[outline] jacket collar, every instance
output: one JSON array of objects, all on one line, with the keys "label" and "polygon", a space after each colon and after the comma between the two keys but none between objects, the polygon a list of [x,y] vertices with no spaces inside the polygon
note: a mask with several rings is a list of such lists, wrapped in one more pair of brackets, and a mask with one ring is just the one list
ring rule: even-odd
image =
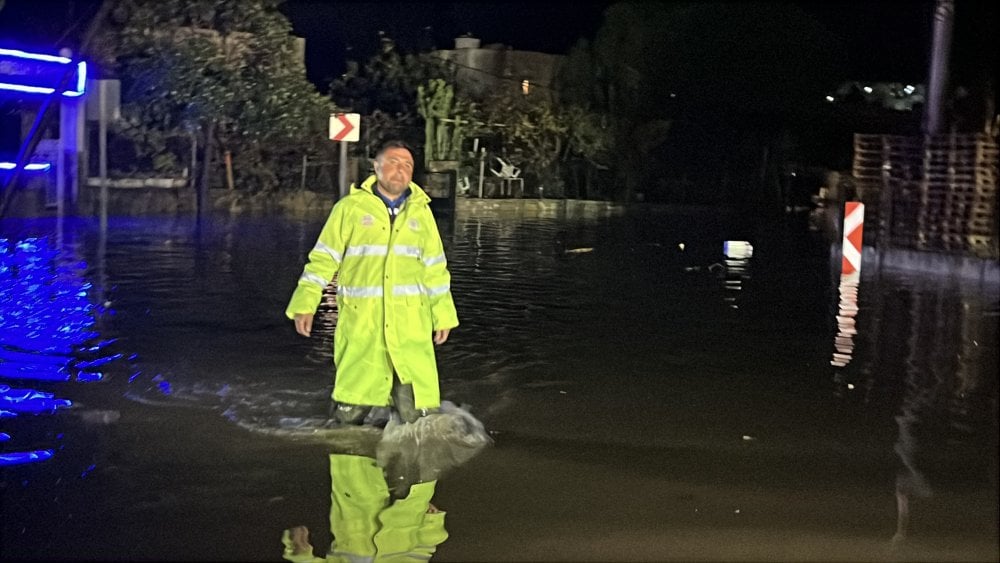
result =
[{"label": "jacket collar", "polygon": [[[426,204],[430,203],[431,199],[416,183],[411,181],[408,186],[411,192],[408,198],[408,202],[415,203]],[[352,184],[351,189],[351,194],[366,192],[377,197],[374,191],[377,180],[376,175],[371,175],[361,183],[360,188]]]}]

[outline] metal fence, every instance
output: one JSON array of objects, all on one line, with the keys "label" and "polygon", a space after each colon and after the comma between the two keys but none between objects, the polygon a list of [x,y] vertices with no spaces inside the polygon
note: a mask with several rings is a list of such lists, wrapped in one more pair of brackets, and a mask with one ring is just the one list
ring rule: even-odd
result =
[{"label": "metal fence", "polygon": [[337,193],[339,188],[338,171],[338,163],[333,160],[313,157],[303,154],[298,185],[298,189],[326,193]]}]

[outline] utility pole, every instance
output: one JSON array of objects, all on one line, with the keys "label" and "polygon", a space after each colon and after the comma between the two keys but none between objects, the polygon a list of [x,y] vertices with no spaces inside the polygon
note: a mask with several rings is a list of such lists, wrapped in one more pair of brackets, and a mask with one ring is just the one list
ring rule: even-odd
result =
[{"label": "utility pole", "polygon": [[944,108],[947,95],[950,56],[954,15],[954,0],[937,0],[934,14],[932,46],[928,80],[927,99],[923,123],[923,131],[925,135],[936,135],[941,133],[944,117]]}]

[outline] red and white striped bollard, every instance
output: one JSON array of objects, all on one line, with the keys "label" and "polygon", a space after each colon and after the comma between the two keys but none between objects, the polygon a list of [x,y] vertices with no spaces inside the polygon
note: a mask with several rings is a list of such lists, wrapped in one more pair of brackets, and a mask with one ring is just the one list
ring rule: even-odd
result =
[{"label": "red and white striped bollard", "polygon": [[860,271],[862,259],[862,247],[864,212],[864,204],[859,202],[846,202],[844,210],[842,257],[842,275],[847,275]]}]

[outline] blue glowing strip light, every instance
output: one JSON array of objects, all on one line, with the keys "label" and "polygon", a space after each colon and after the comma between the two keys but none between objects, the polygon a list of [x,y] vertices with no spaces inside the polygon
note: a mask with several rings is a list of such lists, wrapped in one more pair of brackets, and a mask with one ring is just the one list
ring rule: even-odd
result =
[{"label": "blue glowing strip light", "polygon": [[[24,170],[31,171],[48,171],[51,167],[51,163],[29,163],[24,166]],[[16,163],[12,162],[0,162],[0,170],[12,170],[16,167]]]},{"label": "blue glowing strip light", "polygon": [[[19,50],[0,48],[0,89],[39,94],[49,94],[53,93],[63,77],[67,66],[74,64],[72,59],[65,57],[32,53]],[[75,77],[75,88],[61,92],[62,96],[73,97],[82,96],[85,92],[87,66],[85,61],[76,62]]]}]

